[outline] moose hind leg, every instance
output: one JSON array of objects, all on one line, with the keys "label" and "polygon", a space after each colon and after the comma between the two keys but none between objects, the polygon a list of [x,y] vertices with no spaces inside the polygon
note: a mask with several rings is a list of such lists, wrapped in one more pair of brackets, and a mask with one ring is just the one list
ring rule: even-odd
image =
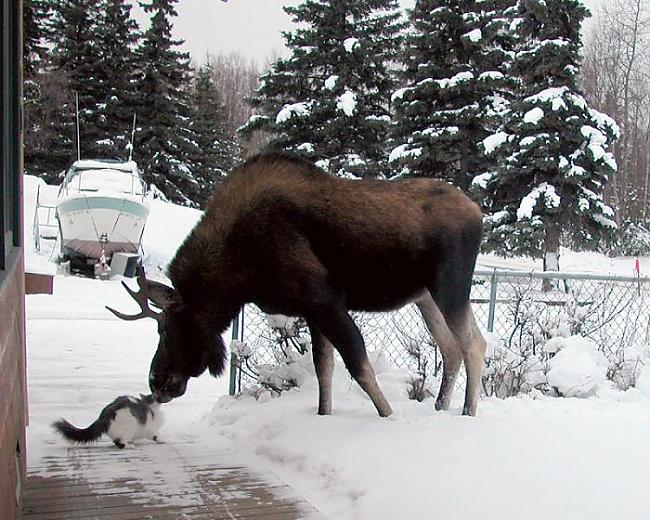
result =
[{"label": "moose hind leg", "polygon": [[321,333],[319,329],[310,323],[308,323],[312,344],[312,354],[319,387],[319,394],[318,415],[331,415],[332,411],[332,379],[334,364],[333,347],[331,342]]},{"label": "moose hind leg", "polygon": [[345,309],[325,308],[321,306],[313,312],[311,320],[325,336],[329,339],[340,354],[348,371],[370,398],[375,406],[380,416],[386,417],[392,414],[392,408],[384,396],[377,383],[374,370],[369,361],[365,348],[363,338],[358,328]]},{"label": "moose hind leg", "polygon": [[466,370],[467,380],[463,415],[476,416],[478,399],[481,382],[481,376],[486,348],[486,342],[476,323],[473,313],[468,304],[465,321],[465,332],[460,343],[462,355]]},{"label": "moose hind leg", "polygon": [[443,316],[440,310],[434,301],[430,293],[427,291],[420,299],[415,302],[422,315],[428,330],[440,350],[443,360],[443,369],[442,380],[435,405],[435,410],[448,410],[449,408],[454,387],[462,360],[462,354],[457,341],[449,329]]}]

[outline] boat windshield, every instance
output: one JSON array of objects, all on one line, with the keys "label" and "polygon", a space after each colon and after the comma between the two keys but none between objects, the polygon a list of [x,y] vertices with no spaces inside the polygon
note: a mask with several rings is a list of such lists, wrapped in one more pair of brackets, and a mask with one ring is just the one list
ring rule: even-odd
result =
[{"label": "boat windshield", "polygon": [[69,169],[60,188],[60,194],[77,193],[89,193],[98,192],[143,197],[146,191],[146,187],[135,162],[86,161],[76,161]]}]

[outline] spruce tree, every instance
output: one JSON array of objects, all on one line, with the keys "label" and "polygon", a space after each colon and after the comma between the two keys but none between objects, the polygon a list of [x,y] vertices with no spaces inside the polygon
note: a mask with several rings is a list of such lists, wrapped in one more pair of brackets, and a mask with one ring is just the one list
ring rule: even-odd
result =
[{"label": "spruce tree", "polygon": [[49,160],[46,145],[48,138],[46,113],[48,109],[46,105],[47,97],[45,90],[45,64],[47,56],[47,43],[49,36],[47,21],[50,14],[50,8],[46,0],[23,0],[23,31],[24,99],[25,148],[24,155],[26,172],[35,175],[42,175],[52,166]]},{"label": "spruce tree", "polygon": [[135,142],[134,157],[141,166],[146,183],[154,184],[166,197],[175,202],[190,206],[198,206],[191,194],[197,191],[197,182],[191,169],[191,158],[196,156],[196,143],[189,124],[190,111],[189,100],[191,81],[191,73],[188,55],[176,49],[183,42],[172,39],[172,28],[171,19],[177,15],[175,8],[176,0],[152,0],[141,4],[146,12],[152,15],[150,27],[144,34],[140,52],[140,76],[138,80],[139,105],[138,110],[138,131]]},{"label": "spruce tree", "polygon": [[133,117],[137,107],[137,99],[135,89],[137,66],[136,47],[139,40],[139,30],[137,24],[131,15],[131,4],[126,0],[101,0],[95,40],[100,58],[100,63],[96,80],[100,98],[97,110],[97,124],[102,135],[99,146],[101,156],[125,159],[130,155],[126,146],[130,143]]},{"label": "spruce tree", "polygon": [[82,158],[97,157],[99,150],[98,142],[104,138],[98,125],[98,105],[104,101],[101,91],[101,84],[97,81],[101,74],[101,54],[96,40],[98,16],[98,0],[62,0],[55,3],[52,27],[54,46],[52,57],[52,65],[66,76],[70,96],[61,108],[60,118],[55,123],[58,133],[57,140],[52,151],[54,162],[58,164],[68,162],[77,157],[75,121],[76,106],[75,97],[79,96],[80,146]]},{"label": "spruce tree", "polygon": [[398,174],[442,178],[466,190],[476,175],[483,172],[484,163],[479,144],[499,126],[501,116],[507,108],[513,86],[509,68],[512,42],[507,31],[509,20],[507,15],[515,0],[470,1],[460,2],[453,0],[418,0],[410,14],[412,29],[407,36],[404,53],[403,87],[392,95],[395,109],[394,147],[390,157],[393,166]]},{"label": "spruce tree", "polygon": [[42,69],[47,52],[46,41],[48,35],[47,20],[50,9],[46,0],[23,0],[23,70],[25,81],[33,81],[39,71]]},{"label": "spruce tree", "polygon": [[203,209],[219,183],[229,172],[234,166],[241,155],[241,149],[229,134],[227,129],[228,125],[226,113],[214,80],[212,76],[212,67],[209,61],[196,71],[192,101],[191,129],[195,135],[197,155],[192,158],[192,165],[197,183],[192,194],[187,194]]},{"label": "spruce tree", "polygon": [[601,237],[615,227],[612,210],[603,202],[602,193],[606,183],[616,170],[616,163],[609,149],[618,135],[616,124],[608,117],[590,108],[578,89],[576,76],[580,65],[581,36],[580,27],[588,12],[579,0],[519,0],[513,25],[519,38],[514,65],[521,87],[502,130],[489,137],[483,144],[496,157],[499,167],[478,179],[487,211],[487,248],[503,254],[521,254],[544,258],[544,269],[557,270],[560,240],[563,235],[571,239],[571,244],[580,247],[596,247]]},{"label": "spruce tree", "polygon": [[284,8],[299,27],[284,36],[291,54],[290,58],[277,60],[262,80],[262,84],[252,101],[260,113],[252,117],[244,128],[244,133],[262,129],[271,133],[270,147],[295,152],[317,161],[330,172],[343,176],[377,176],[385,173],[385,149],[390,123],[388,94],[392,91],[395,81],[391,65],[398,51],[402,26],[397,0],[308,0],[296,6]]}]

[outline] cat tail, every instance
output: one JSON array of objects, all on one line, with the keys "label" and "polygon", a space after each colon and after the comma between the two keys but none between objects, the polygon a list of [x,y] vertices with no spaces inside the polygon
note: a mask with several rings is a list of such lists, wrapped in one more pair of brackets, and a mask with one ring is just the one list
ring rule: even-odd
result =
[{"label": "cat tail", "polygon": [[85,429],[81,429],[74,426],[64,419],[60,419],[52,424],[53,429],[60,434],[67,440],[82,444],[93,442],[97,440],[108,431],[109,423],[101,418],[99,418]]}]

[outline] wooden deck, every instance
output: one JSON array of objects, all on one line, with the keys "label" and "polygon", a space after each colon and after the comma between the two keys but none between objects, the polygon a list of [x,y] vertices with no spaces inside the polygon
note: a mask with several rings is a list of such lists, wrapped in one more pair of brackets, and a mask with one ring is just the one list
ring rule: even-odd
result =
[{"label": "wooden deck", "polygon": [[323,518],[312,506],[296,497],[294,491],[276,477],[268,474],[254,474],[233,460],[233,455],[213,450],[205,452],[191,441],[155,445],[143,442],[134,448],[121,450],[107,443],[93,446],[62,448],[59,455],[44,458],[40,467],[30,467],[24,492],[22,518],[26,520],[82,520],[107,519],[116,520],[165,519],[219,520],[223,519],[290,520],[306,519],[314,520]]}]

